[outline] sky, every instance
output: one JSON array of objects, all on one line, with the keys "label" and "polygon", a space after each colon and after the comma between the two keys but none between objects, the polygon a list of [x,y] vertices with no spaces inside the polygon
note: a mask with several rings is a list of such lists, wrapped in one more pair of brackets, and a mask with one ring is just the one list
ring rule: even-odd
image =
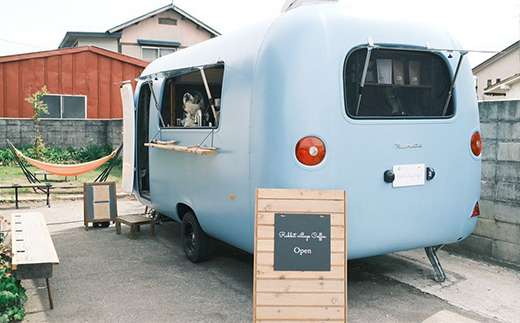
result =
[{"label": "sky", "polygon": [[[136,17],[171,3],[171,0],[90,0],[86,1],[68,0],[0,0],[0,56],[53,49],[57,48],[67,31],[79,31],[102,32]],[[338,0],[352,6],[353,10],[358,10],[367,15],[391,15],[395,13],[408,14],[417,19],[440,24],[453,33],[464,49],[479,50],[500,51],[520,39],[520,0],[472,0],[406,0],[380,1]],[[254,23],[279,14],[286,0],[174,0],[174,4],[223,34],[230,33]],[[493,54],[470,54],[469,59],[473,67]]]}]

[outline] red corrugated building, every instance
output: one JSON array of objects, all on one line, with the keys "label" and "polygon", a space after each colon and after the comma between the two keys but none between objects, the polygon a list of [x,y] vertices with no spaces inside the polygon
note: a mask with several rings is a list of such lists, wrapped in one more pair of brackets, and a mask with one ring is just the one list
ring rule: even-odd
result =
[{"label": "red corrugated building", "polygon": [[115,119],[122,118],[122,106],[119,89],[119,82],[139,77],[141,73],[148,63],[144,61],[93,46],[64,49],[0,57],[0,118],[31,118],[33,114],[32,108],[24,99],[46,85],[49,93],[43,100],[49,105],[50,114],[43,117],[61,119]]}]

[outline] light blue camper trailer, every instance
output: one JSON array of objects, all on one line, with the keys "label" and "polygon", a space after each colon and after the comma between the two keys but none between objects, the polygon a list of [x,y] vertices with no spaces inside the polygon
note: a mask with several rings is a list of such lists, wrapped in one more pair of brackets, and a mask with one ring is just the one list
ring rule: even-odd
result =
[{"label": "light blue camper trailer", "polygon": [[[474,229],[480,196],[481,142],[474,82],[468,62],[456,41],[445,31],[436,27],[398,20],[359,18],[342,3],[301,7],[237,33],[222,36],[156,60],[147,67],[138,82],[135,94],[135,170],[134,191],[141,202],[160,213],[183,223],[183,243],[188,259],[197,263],[207,256],[207,235],[252,253],[254,239],[255,188],[316,189],[346,190],[348,194],[348,258],[353,259],[417,248],[428,248],[434,261],[436,246],[457,242],[469,236]],[[176,150],[156,148],[176,140]]]}]

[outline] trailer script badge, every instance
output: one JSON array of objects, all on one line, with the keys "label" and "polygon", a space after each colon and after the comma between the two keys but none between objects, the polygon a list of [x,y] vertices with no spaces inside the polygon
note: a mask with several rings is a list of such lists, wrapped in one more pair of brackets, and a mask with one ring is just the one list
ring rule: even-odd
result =
[{"label": "trailer script badge", "polygon": [[310,214],[281,214],[277,213],[275,216],[275,234],[274,257],[274,271],[330,271],[330,252],[331,248],[330,235],[330,215]]}]

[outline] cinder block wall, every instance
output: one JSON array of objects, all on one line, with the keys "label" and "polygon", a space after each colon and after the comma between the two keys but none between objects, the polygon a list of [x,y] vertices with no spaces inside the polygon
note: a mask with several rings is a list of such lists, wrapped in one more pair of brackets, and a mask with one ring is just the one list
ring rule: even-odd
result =
[{"label": "cinder block wall", "polygon": [[[44,141],[47,146],[56,146],[64,148],[72,147],[78,148],[87,146],[89,142],[96,145],[110,144],[115,149],[122,141],[122,119],[116,119],[106,120],[92,119],[90,120],[42,120],[40,123],[40,132]],[[6,146],[5,139],[9,139],[15,146],[20,147],[34,144],[34,124],[32,120],[28,119],[0,119],[0,147],[5,148]]]},{"label": "cinder block wall", "polygon": [[480,208],[481,214],[473,235],[461,242],[447,247],[447,249],[473,253],[518,265],[520,265],[520,101],[479,102],[480,117],[483,140],[482,187]]}]

